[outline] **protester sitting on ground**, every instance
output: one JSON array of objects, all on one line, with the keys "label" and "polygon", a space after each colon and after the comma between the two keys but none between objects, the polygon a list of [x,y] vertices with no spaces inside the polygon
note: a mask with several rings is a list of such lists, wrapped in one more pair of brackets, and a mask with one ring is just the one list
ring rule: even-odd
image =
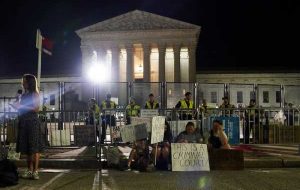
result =
[{"label": "protester sitting on ground", "polygon": [[154,145],[151,154],[152,162],[155,163],[155,155],[156,157],[156,168],[160,170],[166,170],[170,169],[167,167],[170,165],[171,157],[170,159],[171,155],[170,147],[172,142],[173,142],[173,138],[170,127],[169,123],[166,120],[165,125],[165,130],[164,135],[163,142],[159,143]]},{"label": "protester sitting on ground", "polygon": [[208,146],[209,148],[218,149],[230,149],[230,145],[229,145],[227,136],[226,135],[223,130],[222,122],[219,120],[214,120],[213,122],[213,126],[210,132],[210,136],[208,140]]},{"label": "protester sitting on ground", "polygon": [[142,139],[144,140],[139,140],[134,143],[131,151],[129,157],[128,164],[128,168],[131,169],[142,171],[147,171],[150,159],[149,154],[149,146],[146,139]]},{"label": "protester sitting on ground", "polygon": [[200,132],[195,126],[193,122],[188,122],[186,125],[186,129],[177,136],[176,141],[178,143],[201,143],[203,142],[203,138],[200,133]]}]

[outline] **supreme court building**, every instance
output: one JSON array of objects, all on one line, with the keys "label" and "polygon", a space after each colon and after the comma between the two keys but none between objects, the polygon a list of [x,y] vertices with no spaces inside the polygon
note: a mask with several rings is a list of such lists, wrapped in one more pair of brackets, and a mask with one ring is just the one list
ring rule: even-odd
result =
[{"label": "supreme court building", "polygon": [[81,39],[82,65],[82,75],[85,76],[94,63],[103,64],[103,68],[107,69],[107,76],[111,77],[107,81],[120,82],[130,82],[134,81],[153,82],[163,81],[172,82],[196,82],[196,49],[200,32],[200,26],[195,25],[165,17],[138,10],[127,13],[95,24],[75,31]]}]

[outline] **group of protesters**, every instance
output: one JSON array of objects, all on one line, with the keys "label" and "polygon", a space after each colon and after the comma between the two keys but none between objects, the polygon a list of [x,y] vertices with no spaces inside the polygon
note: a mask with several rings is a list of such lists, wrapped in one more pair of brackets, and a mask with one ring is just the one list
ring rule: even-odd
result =
[{"label": "group of protesters", "polygon": [[[150,171],[154,168],[161,170],[171,170],[171,143],[199,143],[203,144],[204,140],[199,130],[193,122],[188,122],[185,127],[185,130],[180,133],[177,137],[173,137],[169,124],[166,120],[163,141],[160,143],[150,145],[149,141],[146,139],[139,140],[133,143],[128,162],[128,169],[135,169],[141,171]],[[214,120],[213,124],[208,141],[208,149],[230,149],[230,145],[228,144],[228,140],[226,135],[223,130],[222,126],[222,122],[218,120]]]},{"label": "group of protesters", "polygon": [[[142,171],[152,170],[154,168],[161,170],[170,170],[171,164],[171,143],[204,143],[204,138],[201,132],[201,129],[195,126],[194,122],[188,121],[184,131],[180,132],[178,136],[173,137],[168,117],[165,122],[165,127],[163,141],[155,144],[150,145],[150,138],[138,140],[133,142],[127,165],[128,169],[136,169]],[[230,148],[226,135],[223,130],[223,126],[221,121],[215,120],[212,127],[208,141],[208,148]],[[185,111],[178,116],[180,120],[192,120],[194,116],[193,111],[195,107],[194,103],[192,99],[192,95],[190,92],[186,92],[184,98],[178,101],[174,108],[176,109]],[[93,124],[94,120],[99,123],[101,109],[104,112],[108,109],[116,109],[117,104],[111,100],[111,95],[107,93],[106,99],[101,104],[99,108],[94,98],[90,100],[90,112],[96,114],[90,118],[90,124]],[[141,107],[136,102],[134,98],[131,98],[129,103],[126,107],[126,124],[131,124],[131,118],[136,117],[140,115]],[[102,128],[101,143],[103,143],[105,138],[107,125],[114,127],[116,124],[116,118],[111,112],[107,112],[101,115],[101,120]],[[149,100],[145,102],[144,109],[159,109],[160,106],[157,100],[156,101],[152,93],[148,95]]]}]

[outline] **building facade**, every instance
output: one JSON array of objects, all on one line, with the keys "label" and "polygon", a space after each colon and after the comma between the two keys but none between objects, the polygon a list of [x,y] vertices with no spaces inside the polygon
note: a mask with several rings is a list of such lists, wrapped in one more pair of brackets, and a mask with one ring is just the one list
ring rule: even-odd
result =
[{"label": "building facade", "polygon": [[82,72],[83,76],[88,75],[89,70],[96,64],[103,64],[102,68],[106,70],[108,80],[115,82],[130,82],[134,81],[153,82],[163,81],[174,82],[196,82],[196,49],[200,32],[200,26],[195,25],[172,19],[143,11],[136,10],[95,24],[76,31],[81,39],[82,65]]},{"label": "building facade", "polygon": [[[88,98],[95,97],[100,101],[105,98],[106,93],[111,93],[119,105],[125,106],[128,102],[129,97],[134,97],[141,106],[147,99],[149,93],[154,93],[158,101],[168,108],[174,107],[177,101],[184,96],[185,92],[189,91],[193,92],[197,104],[201,104],[204,99],[213,104],[220,105],[224,96],[229,96],[231,103],[237,106],[246,106],[250,99],[256,99],[258,104],[265,107],[283,107],[285,103],[291,103],[295,106],[300,106],[300,73],[260,73],[256,72],[246,73],[202,72],[196,73],[196,49],[201,29],[199,26],[142,11],[136,10],[75,31],[81,39],[82,67],[82,75],[75,77],[59,76],[41,77],[41,104],[45,105],[51,110],[79,110],[86,109]],[[20,79],[0,79],[0,112],[12,110],[8,103],[14,100],[17,90],[21,88]],[[101,77],[102,83],[92,82],[88,79],[90,71]],[[102,67],[94,67],[96,64]]]}]

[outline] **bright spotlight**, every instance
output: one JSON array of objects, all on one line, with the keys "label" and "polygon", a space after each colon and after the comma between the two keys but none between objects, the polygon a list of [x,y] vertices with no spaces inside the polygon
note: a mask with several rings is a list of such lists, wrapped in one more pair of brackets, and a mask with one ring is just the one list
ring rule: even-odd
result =
[{"label": "bright spotlight", "polygon": [[88,72],[88,76],[90,80],[97,83],[101,82],[105,82],[109,80],[110,76],[109,75],[109,71],[107,67],[105,65],[100,63],[101,64],[93,64],[90,68]]}]

